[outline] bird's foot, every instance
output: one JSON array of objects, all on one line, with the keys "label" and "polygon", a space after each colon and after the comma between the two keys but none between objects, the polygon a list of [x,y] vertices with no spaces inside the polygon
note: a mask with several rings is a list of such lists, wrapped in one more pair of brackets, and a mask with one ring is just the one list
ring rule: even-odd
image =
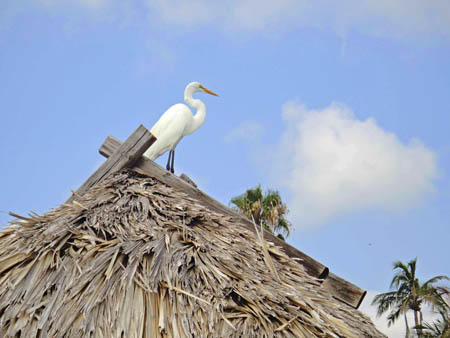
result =
[{"label": "bird's foot", "polygon": [[174,167],[170,168],[170,171],[173,175],[174,173],[174,168],[172,168]]}]

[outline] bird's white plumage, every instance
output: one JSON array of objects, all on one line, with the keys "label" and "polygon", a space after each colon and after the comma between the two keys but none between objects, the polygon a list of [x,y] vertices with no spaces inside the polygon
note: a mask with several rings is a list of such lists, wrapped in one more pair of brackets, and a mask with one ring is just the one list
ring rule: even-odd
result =
[{"label": "bird's white plumage", "polygon": [[192,95],[196,92],[205,92],[216,96],[216,94],[206,89],[199,82],[192,82],[186,86],[184,96],[185,102],[190,106],[197,109],[197,113],[193,115],[189,107],[184,104],[176,104],[172,106],[163,114],[150,131],[158,139],[152,145],[143,155],[153,160],[170,150],[174,150],[181,138],[192,133],[196,130],[203,124],[206,114],[206,107],[199,99],[193,99]]},{"label": "bird's white plumage", "polygon": [[176,104],[169,108],[160,118],[150,131],[158,140],[143,154],[153,160],[154,160],[168,151],[174,149],[182,137],[186,135],[185,131],[190,124],[190,122],[193,116],[189,108],[183,104]]}]

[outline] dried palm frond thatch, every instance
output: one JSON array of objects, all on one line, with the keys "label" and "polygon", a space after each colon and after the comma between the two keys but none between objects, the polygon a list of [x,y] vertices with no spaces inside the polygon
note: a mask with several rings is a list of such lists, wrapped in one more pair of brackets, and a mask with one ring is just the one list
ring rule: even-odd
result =
[{"label": "dried palm frond thatch", "polygon": [[213,213],[185,194],[174,190],[153,178],[147,177],[130,170],[124,170],[98,183],[83,196],[48,213],[18,219],[0,233],[0,337],[257,337],[384,337],[364,315],[329,296],[320,286],[320,281],[308,276],[300,264],[287,256],[277,247],[220,214]]}]

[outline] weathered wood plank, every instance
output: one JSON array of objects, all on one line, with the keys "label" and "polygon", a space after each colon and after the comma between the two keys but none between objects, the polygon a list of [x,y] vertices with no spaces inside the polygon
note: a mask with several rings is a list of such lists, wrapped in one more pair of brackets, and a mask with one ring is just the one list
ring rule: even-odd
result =
[{"label": "weathered wood plank", "polygon": [[366,295],[366,291],[362,290],[358,288],[353,284],[332,273],[331,272],[322,284],[322,287],[330,292],[334,297],[347,304],[357,309],[360,305]]},{"label": "weathered wood plank", "polygon": [[122,142],[113,136],[108,136],[105,140],[101,147],[99,149],[99,153],[105,157],[108,158],[117,149],[121,146]]},{"label": "weathered wood plank", "polygon": [[[365,295],[365,291],[354,285],[333,274],[333,278],[328,281],[329,270],[327,267],[265,230],[264,236],[267,240],[283,248],[286,254],[291,257],[300,259],[307,273],[314,277],[325,279],[323,284],[327,283],[326,287],[333,296],[351,306],[357,308]],[[143,174],[157,179],[173,188],[184,192],[191,197],[196,199],[203,205],[211,210],[228,216],[244,225],[246,229],[255,232],[254,225],[250,220],[214,199],[200,190],[189,184],[177,176],[172,174],[154,162],[142,156],[134,165],[135,170]],[[119,140],[113,137],[109,136],[104,142],[99,150],[100,154],[106,157],[110,156],[121,144]]]},{"label": "weathered wood plank", "polygon": [[67,203],[71,202],[74,198],[74,195],[82,195],[91,187],[104,178],[112,173],[119,171],[123,168],[131,165],[142,156],[142,155],[156,139],[143,125],[140,125],[128,138],[124,143],[114,148],[112,152],[109,153],[109,157],[76,191],[66,202]]},{"label": "weathered wood plank", "polygon": [[183,173],[179,176],[180,178],[181,179],[188,183],[194,187],[197,188],[197,185],[190,177]]}]

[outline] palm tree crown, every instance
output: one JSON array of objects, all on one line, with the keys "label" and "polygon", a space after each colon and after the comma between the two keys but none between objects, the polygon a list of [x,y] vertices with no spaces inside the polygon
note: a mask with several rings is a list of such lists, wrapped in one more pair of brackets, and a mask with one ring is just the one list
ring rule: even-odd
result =
[{"label": "palm tree crown", "polygon": [[291,224],[285,217],[288,211],[287,206],[283,203],[278,191],[272,190],[268,190],[264,195],[260,185],[252,189],[249,189],[244,193],[231,199],[230,203],[234,205],[236,210],[245,214],[249,218],[254,220],[256,224],[261,225],[267,230],[277,235],[284,240],[284,235],[289,236]]},{"label": "palm tree crown", "polygon": [[379,316],[391,309],[387,317],[388,321],[388,326],[392,325],[403,313],[405,320],[407,337],[409,333],[408,323],[406,316],[407,311],[412,310],[414,313],[415,326],[418,336],[422,337],[422,330],[421,328],[423,319],[422,310],[422,305],[426,303],[436,307],[442,300],[442,294],[439,290],[446,289],[435,285],[439,281],[444,280],[448,280],[448,276],[436,276],[421,284],[416,275],[416,266],[417,258],[412,260],[406,265],[400,261],[394,262],[394,271],[396,271],[391,283],[390,287],[393,291],[377,295],[373,300],[372,305],[378,305],[377,315]]}]

